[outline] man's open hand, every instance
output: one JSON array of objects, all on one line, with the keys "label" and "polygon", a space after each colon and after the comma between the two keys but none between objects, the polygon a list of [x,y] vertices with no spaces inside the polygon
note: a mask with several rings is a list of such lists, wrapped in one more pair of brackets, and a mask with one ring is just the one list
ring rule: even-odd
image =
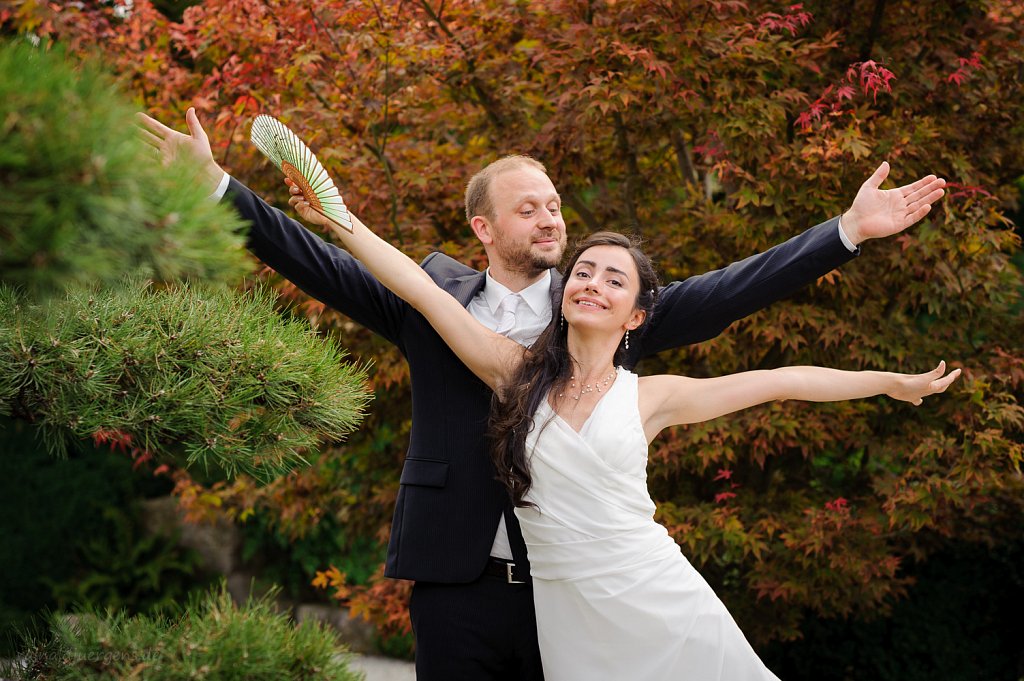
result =
[{"label": "man's open hand", "polygon": [[190,107],[186,114],[186,121],[189,131],[188,135],[176,131],[164,125],[152,117],[140,112],[135,115],[141,127],[141,135],[146,142],[157,150],[164,165],[180,160],[193,165],[199,172],[206,189],[212,194],[216,191],[224,173],[214,159],[209,139],[202,127],[194,108]]},{"label": "man's open hand", "polygon": [[842,229],[853,244],[859,244],[867,239],[887,237],[898,233],[922,219],[930,210],[932,205],[944,195],[945,180],[934,175],[929,175],[902,187],[885,190],[879,188],[888,175],[890,168],[888,162],[883,162],[861,187],[851,207],[841,218]]}]

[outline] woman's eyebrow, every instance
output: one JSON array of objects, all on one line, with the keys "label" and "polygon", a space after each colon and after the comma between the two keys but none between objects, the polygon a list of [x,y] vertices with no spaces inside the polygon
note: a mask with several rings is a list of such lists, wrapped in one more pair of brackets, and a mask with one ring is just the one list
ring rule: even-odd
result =
[{"label": "woman's eyebrow", "polygon": [[629,275],[624,271],[612,266],[608,266],[604,269],[607,271],[613,272],[623,277],[628,279]]},{"label": "woman's eyebrow", "polygon": [[[624,277],[628,279],[629,278],[629,274],[613,266],[606,266],[605,271],[613,272]],[[584,260],[578,260],[576,265],[586,265],[595,270],[597,266],[594,261]]]}]

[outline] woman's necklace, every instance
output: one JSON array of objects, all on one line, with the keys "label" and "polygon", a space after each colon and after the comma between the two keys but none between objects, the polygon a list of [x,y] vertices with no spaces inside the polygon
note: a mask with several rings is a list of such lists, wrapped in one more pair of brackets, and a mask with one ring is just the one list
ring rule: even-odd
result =
[{"label": "woman's necklace", "polygon": [[[578,402],[584,394],[595,392],[601,393],[603,389],[607,389],[610,384],[616,377],[616,373],[614,369],[602,380],[598,381],[593,384],[585,384],[580,386],[576,395],[571,395],[572,392],[577,390],[577,385],[575,375],[571,375],[571,383],[568,389],[571,397]],[[564,390],[558,394],[558,398],[562,398],[565,394]]]}]

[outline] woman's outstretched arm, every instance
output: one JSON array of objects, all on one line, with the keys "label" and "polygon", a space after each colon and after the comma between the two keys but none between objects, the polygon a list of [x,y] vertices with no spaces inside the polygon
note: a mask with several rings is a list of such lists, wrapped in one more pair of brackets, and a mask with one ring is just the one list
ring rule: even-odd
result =
[{"label": "woman's outstretched arm", "polygon": [[524,348],[517,343],[488,329],[475,320],[457,300],[436,285],[429,275],[407,256],[379,237],[352,215],[353,233],[339,228],[309,206],[290,180],[285,180],[291,188],[292,197],[289,202],[304,220],[313,224],[330,227],[340,238],[344,245],[380,282],[426,317],[434,328],[467,367],[493,390],[498,391],[512,370],[519,364]]},{"label": "woman's outstretched arm", "polygon": [[640,409],[648,442],[664,428],[673,425],[702,422],[765,402],[788,399],[820,402],[856,399],[885,394],[893,398],[919,405],[926,396],[944,391],[962,372],[958,369],[946,374],[945,362],[940,362],[935,370],[921,374],[906,374],[872,371],[847,371],[809,366],[793,366],[770,370],[744,372],[715,378],[701,379],[667,375],[649,376],[640,379]]}]

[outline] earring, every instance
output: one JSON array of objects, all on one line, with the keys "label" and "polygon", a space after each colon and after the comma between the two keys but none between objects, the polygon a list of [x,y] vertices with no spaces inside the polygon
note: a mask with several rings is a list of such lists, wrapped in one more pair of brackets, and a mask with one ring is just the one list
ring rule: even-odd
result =
[{"label": "earring", "polygon": [[559,326],[560,330],[564,329],[564,326],[565,322],[563,313],[560,311],[559,315],[560,317],[559,322]]},{"label": "earring", "polygon": [[625,334],[624,341],[624,347],[627,351],[629,348],[629,330],[627,329]]}]

